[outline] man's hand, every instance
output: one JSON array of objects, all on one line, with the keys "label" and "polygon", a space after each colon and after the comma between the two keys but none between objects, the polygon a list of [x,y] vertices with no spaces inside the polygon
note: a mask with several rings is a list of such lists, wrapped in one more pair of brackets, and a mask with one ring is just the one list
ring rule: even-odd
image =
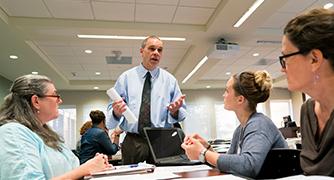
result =
[{"label": "man's hand", "polygon": [[179,108],[183,105],[183,102],[186,96],[184,95],[180,96],[175,102],[173,102],[167,106],[168,109],[173,117],[176,118],[178,117],[178,112]]},{"label": "man's hand", "polygon": [[122,115],[124,111],[125,113],[126,109],[126,103],[122,100],[117,100],[119,101],[114,101],[112,104],[113,112],[116,117],[120,118]]}]

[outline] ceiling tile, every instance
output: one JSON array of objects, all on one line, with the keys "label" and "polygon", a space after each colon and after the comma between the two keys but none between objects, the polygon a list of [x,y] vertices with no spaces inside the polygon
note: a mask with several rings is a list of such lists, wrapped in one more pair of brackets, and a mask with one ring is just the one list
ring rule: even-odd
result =
[{"label": "ceiling tile", "polygon": [[261,28],[279,29],[280,28],[284,27],[293,16],[295,16],[295,14],[293,13],[274,13],[274,14],[266,19],[261,26]]},{"label": "ceiling tile", "polygon": [[171,23],[172,21],[173,16],[175,12],[176,6],[160,5],[151,5],[141,4],[137,4],[136,7],[136,14],[135,21],[138,22],[152,22],[167,23]]},{"label": "ceiling tile", "polygon": [[56,0],[58,1],[52,0],[44,0],[46,5],[47,5],[52,15],[56,18],[61,18],[80,19],[93,19],[93,15],[89,1],[85,0],[77,1],[79,0]]},{"label": "ceiling tile", "polygon": [[280,8],[279,8],[277,12],[281,12],[296,13],[294,14],[302,12],[303,10],[310,6],[314,3],[318,1],[319,0],[302,0],[300,1],[288,1]]},{"label": "ceiling tile", "polygon": [[218,4],[219,4],[221,0],[180,0],[179,6],[197,7],[203,7],[216,8]]},{"label": "ceiling tile", "polygon": [[156,4],[163,5],[177,5],[179,0],[166,0],[168,1],[164,0],[136,0],[136,3],[139,4],[150,4],[154,5],[152,4],[158,5]]},{"label": "ceiling tile", "polygon": [[178,7],[176,11],[175,17],[173,21],[173,23],[184,24],[195,24],[202,25],[206,24],[214,11],[214,9],[204,8],[183,7],[182,7]]},{"label": "ceiling tile", "polygon": [[0,3],[0,5],[9,16],[15,16],[34,17],[51,17],[51,16],[44,4],[42,0],[23,0],[25,1],[19,0],[1,0]]},{"label": "ceiling tile", "polygon": [[40,47],[47,55],[51,56],[56,55],[60,56],[61,54],[62,56],[69,55],[73,55],[73,53],[72,49],[67,46],[40,46]]},{"label": "ceiling tile", "polygon": [[135,5],[132,3],[125,3],[109,2],[111,3],[103,2],[92,2],[93,8],[95,15],[95,19],[102,20],[121,21],[129,21],[133,22],[134,21],[134,17]]}]

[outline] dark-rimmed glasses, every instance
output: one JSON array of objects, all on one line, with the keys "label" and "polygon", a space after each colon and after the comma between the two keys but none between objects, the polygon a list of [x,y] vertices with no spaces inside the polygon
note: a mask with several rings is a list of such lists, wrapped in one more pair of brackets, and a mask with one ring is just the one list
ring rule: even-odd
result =
[{"label": "dark-rimmed glasses", "polygon": [[42,95],[38,97],[43,97],[41,98],[46,97],[52,97],[57,98],[58,102],[60,100],[61,96],[58,94],[54,95]]},{"label": "dark-rimmed glasses", "polygon": [[295,52],[287,54],[280,56],[279,55],[279,60],[282,68],[285,69],[286,67],[286,58],[291,57],[289,56],[293,56],[299,54],[303,54],[306,52],[302,51],[298,51],[296,52]]}]

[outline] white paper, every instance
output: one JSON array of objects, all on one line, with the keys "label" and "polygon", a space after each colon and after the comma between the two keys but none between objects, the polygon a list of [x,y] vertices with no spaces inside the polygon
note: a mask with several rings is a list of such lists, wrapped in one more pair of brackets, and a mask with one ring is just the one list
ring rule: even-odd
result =
[{"label": "white paper", "polygon": [[199,171],[204,170],[208,170],[213,169],[210,166],[206,165],[202,164],[204,165],[198,165],[182,166],[165,166],[157,167],[155,168],[155,172],[164,172],[164,171],[168,172],[177,173],[186,172]]},{"label": "white paper", "polygon": [[[129,123],[134,123],[138,121],[138,120],[132,112],[128,107],[126,104],[126,110],[123,114],[126,119],[128,122]],[[123,99],[120,96],[114,88],[114,87],[107,90],[107,94],[113,101],[117,101]]]}]

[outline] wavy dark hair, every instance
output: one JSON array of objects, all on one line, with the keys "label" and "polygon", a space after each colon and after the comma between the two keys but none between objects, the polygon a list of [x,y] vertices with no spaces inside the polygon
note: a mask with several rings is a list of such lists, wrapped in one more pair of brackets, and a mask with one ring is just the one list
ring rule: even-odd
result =
[{"label": "wavy dark hair", "polygon": [[105,115],[102,111],[98,110],[94,110],[96,111],[91,111],[89,115],[92,121],[93,125],[96,125],[102,123],[100,122],[105,122]]},{"label": "wavy dark hair", "polygon": [[31,102],[31,98],[33,95],[42,96],[46,94],[47,90],[47,84],[54,84],[48,77],[40,75],[25,75],[15,79],[10,89],[10,93],[6,96],[2,105],[0,109],[0,126],[1,126],[7,123],[14,122],[20,123],[28,128],[39,136],[40,136],[46,145],[56,150],[61,151],[62,149],[60,145],[63,141],[58,134],[51,129],[47,124],[43,124],[36,116],[36,111],[33,107]]},{"label": "wavy dark hair", "polygon": [[330,61],[331,67],[334,71],[334,44],[333,46],[334,38],[334,12],[333,10],[318,8],[320,9],[314,9],[305,14],[300,15],[290,20],[284,29],[284,35],[305,55],[309,53],[313,49],[319,49],[323,54],[324,58]]}]

